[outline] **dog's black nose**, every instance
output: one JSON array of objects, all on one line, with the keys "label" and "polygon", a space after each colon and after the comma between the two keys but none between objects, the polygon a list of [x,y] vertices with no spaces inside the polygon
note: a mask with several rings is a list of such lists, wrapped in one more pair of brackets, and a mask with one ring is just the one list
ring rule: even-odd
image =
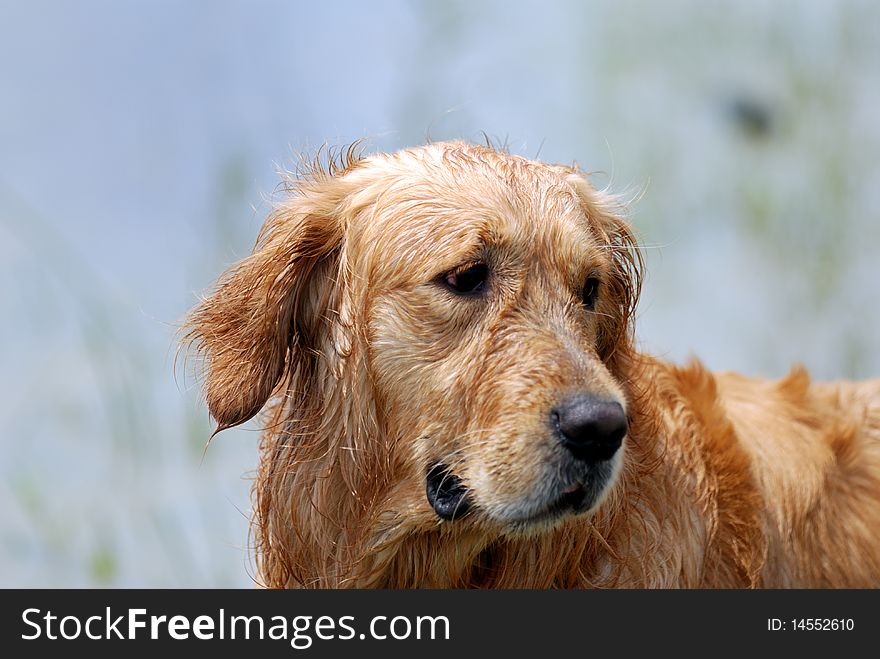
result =
[{"label": "dog's black nose", "polygon": [[610,459],[620,447],[627,430],[627,418],[622,406],[617,402],[598,399],[587,394],[571,398],[551,411],[551,418],[558,431],[560,442],[578,459],[590,462],[595,462]]}]

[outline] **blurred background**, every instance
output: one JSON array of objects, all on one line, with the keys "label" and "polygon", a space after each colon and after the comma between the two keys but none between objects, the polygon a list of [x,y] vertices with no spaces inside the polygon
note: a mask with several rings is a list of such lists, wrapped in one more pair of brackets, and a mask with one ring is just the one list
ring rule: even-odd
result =
[{"label": "blurred background", "polygon": [[637,327],[643,349],[680,362],[695,353],[711,367],[779,377],[800,360],[819,378],[879,376],[880,315],[880,4],[872,2],[549,1],[226,2],[6,0],[0,6],[0,310],[0,586],[250,586],[252,569],[248,550],[249,480],[256,465],[258,434],[252,425],[219,435],[205,452],[211,426],[196,383],[175,366],[177,323],[226,266],[250,252],[282,167],[294,167],[297,153],[367,137],[368,150],[391,150],[450,137],[483,142],[483,132],[522,156],[579,165],[630,200],[630,218],[647,247],[648,275]]}]

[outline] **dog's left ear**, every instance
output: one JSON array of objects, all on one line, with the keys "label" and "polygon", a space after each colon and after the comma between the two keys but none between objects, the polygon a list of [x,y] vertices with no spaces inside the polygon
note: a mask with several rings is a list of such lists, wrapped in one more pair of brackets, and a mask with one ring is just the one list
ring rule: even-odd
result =
[{"label": "dog's left ear", "polygon": [[609,279],[606,283],[607,297],[616,307],[608,323],[603,326],[598,337],[598,351],[603,360],[611,361],[622,346],[632,346],[633,318],[641,290],[643,271],[643,262],[638,243],[629,225],[620,215],[622,208],[613,198],[596,190],[577,170],[570,170],[567,179],[574,189],[592,229],[598,238],[602,247],[609,250],[612,266]]},{"label": "dog's left ear", "polygon": [[241,424],[256,415],[269,399],[286,371],[296,369],[314,354],[312,343],[326,319],[331,286],[337,276],[343,230],[338,208],[343,186],[337,177],[327,176],[301,184],[291,197],[278,205],[265,223],[252,254],[228,270],[222,277],[214,292],[192,311],[187,320],[185,343],[193,346],[204,361],[205,393],[210,413],[218,423],[218,431]]}]

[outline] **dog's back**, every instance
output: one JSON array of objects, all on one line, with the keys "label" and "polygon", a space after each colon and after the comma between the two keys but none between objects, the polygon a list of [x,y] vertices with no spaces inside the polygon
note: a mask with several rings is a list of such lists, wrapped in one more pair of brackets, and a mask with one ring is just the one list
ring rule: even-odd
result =
[{"label": "dog's back", "polygon": [[862,587],[880,585],[880,380],[857,382],[811,383],[805,370],[797,369],[780,381],[755,380],[734,374],[717,375],[719,395],[740,443],[750,457],[751,470],[762,497],[767,554],[760,585],[772,587]]}]

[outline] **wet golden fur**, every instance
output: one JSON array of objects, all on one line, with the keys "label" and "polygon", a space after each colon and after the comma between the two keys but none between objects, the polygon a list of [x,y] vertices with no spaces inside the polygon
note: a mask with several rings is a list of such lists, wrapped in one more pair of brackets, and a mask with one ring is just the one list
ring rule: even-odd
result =
[{"label": "wet golden fur", "polygon": [[[242,423],[263,410],[264,427],[260,468],[254,488],[258,581],[269,587],[835,587],[880,585],[880,381],[814,385],[801,369],[776,382],[708,372],[697,362],[681,368],[641,354],[634,347],[631,321],[640,288],[641,262],[635,240],[610,199],[593,189],[578,171],[461,143],[440,143],[392,154],[359,157],[352,152],[289,181],[287,193],[268,218],[252,255],[233,267],[188,318],[189,338],[205,362],[207,403],[221,430]],[[575,388],[621,399],[630,420],[619,472],[590,514],[527,524],[511,521],[535,507],[556,454],[545,428],[546,412],[557,396]],[[425,472],[438,459],[451,463],[477,505],[472,515],[442,522],[425,498]],[[477,261],[490,264],[490,292],[479,298],[458,298],[439,286],[437,277]],[[586,276],[602,282],[595,309],[586,311],[577,296]]]}]

